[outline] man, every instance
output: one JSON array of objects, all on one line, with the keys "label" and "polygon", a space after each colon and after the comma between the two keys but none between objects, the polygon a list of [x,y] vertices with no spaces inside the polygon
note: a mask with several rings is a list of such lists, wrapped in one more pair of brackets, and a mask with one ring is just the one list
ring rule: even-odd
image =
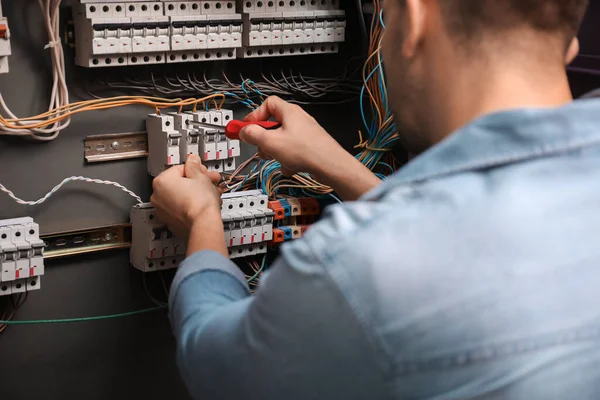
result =
[{"label": "man", "polygon": [[[252,121],[273,118],[283,124],[276,132],[249,125],[241,137],[284,165],[287,173],[305,171],[315,175],[350,203],[329,207],[324,218],[301,239],[287,244],[252,298],[241,272],[227,259],[219,208],[219,193],[213,185],[219,178],[191,158],[184,167],[170,169],[155,180],[153,202],[160,216],[177,234],[189,237],[188,258],[180,267],[170,292],[171,320],[178,344],[178,362],[191,394],[198,399],[370,399],[598,399],[600,388],[600,101],[572,102],[563,60],[586,7],[586,0],[387,0],[384,5],[387,29],[383,45],[389,95],[404,146],[419,156],[383,183],[345,151],[303,110],[273,97],[247,118]],[[573,58],[576,42],[566,58]]]}]

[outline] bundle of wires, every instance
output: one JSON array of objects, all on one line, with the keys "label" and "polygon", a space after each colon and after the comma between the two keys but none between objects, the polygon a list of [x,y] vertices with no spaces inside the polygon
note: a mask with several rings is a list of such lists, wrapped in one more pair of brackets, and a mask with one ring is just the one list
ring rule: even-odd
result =
[{"label": "bundle of wires", "polygon": [[396,161],[390,152],[398,139],[398,133],[388,101],[381,48],[381,44],[385,28],[383,17],[382,0],[373,0],[374,12],[370,30],[369,55],[363,67],[363,78],[364,84],[361,91],[360,100],[360,107],[363,123],[367,134],[365,139],[360,132],[360,143],[355,147],[361,150],[356,157],[366,166],[383,178],[396,170]]},{"label": "bundle of wires", "polygon": [[[16,295],[6,296],[0,297],[0,321],[12,321],[15,315],[18,310],[25,302],[28,296],[27,292]],[[9,324],[4,323],[0,323],[0,334],[4,332]]]},{"label": "bundle of wires", "polygon": [[[45,46],[51,52],[53,83],[49,107],[48,116],[39,116],[32,118],[19,119],[8,107],[0,93],[0,107],[9,118],[10,124],[6,124],[4,118],[0,126],[0,134],[8,135],[25,136],[41,141],[47,141],[55,139],[61,131],[70,124],[70,115],[67,115],[64,107],[69,104],[69,96],[65,74],[65,64],[63,50],[60,42],[59,21],[59,8],[62,0],[37,0],[44,15],[44,24],[48,35],[49,43]],[[61,118],[55,117],[64,116]]]},{"label": "bundle of wires", "polygon": [[263,273],[266,268],[266,255],[264,255],[260,263],[255,259],[248,259],[246,262],[249,269],[250,274],[247,274],[246,277],[247,282],[252,292],[254,292],[259,285],[261,277]]},{"label": "bundle of wires", "polygon": [[28,129],[45,129],[49,126],[63,122],[68,121],[72,115],[83,112],[108,109],[133,105],[142,105],[154,108],[159,115],[161,109],[170,108],[178,108],[182,111],[184,107],[190,107],[195,111],[200,104],[202,109],[208,107],[207,103],[211,101],[215,108],[221,108],[226,96],[223,94],[214,94],[201,98],[175,99],[169,99],[149,97],[127,96],[114,97],[82,101],[61,106],[42,114],[31,117],[23,118],[16,118],[6,119],[0,115],[0,131],[3,129],[17,129],[24,124],[28,125]]},{"label": "bundle of wires", "polygon": [[232,79],[222,70],[222,78],[208,78],[204,72],[201,76],[188,71],[182,73],[172,72],[167,72],[162,76],[156,76],[152,71],[146,79],[137,77],[131,78],[120,76],[117,82],[107,77],[98,80],[96,85],[98,89],[86,89],[89,95],[96,98],[100,98],[97,93],[101,90],[122,91],[152,96],[189,96],[206,95],[214,93],[228,93],[232,96],[242,98],[253,93],[247,89],[247,85],[253,85],[256,90],[266,96],[276,95],[296,104],[342,104],[355,101],[360,93],[360,80],[357,75],[358,70],[349,73],[347,69],[340,75],[328,78],[307,76],[293,71],[285,72],[281,69],[278,74],[261,72],[261,80],[256,82],[240,74],[239,81]]}]

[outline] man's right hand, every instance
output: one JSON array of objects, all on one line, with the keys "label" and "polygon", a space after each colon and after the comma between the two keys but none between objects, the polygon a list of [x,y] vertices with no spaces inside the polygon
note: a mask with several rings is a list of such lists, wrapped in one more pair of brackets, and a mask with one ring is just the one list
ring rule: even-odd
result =
[{"label": "man's right hand", "polygon": [[275,130],[267,130],[257,125],[249,125],[240,131],[240,139],[259,148],[259,154],[262,158],[275,159],[282,165],[282,174],[288,176],[301,172],[307,172],[317,178],[321,182],[331,187],[345,200],[356,200],[381,182],[375,175],[338,144],[314,119],[298,106],[288,103],[277,97],[269,97],[259,108],[246,117],[244,121],[266,121],[273,117],[282,126]]},{"label": "man's right hand", "polygon": [[275,159],[281,163],[283,174],[288,176],[300,172],[306,172],[320,177],[331,163],[332,159],[339,157],[346,158],[348,154],[317,122],[300,107],[286,102],[278,97],[273,97],[268,98],[259,108],[246,117],[244,121],[266,121],[273,118],[281,124],[281,128],[274,130],[267,130],[257,125],[249,125],[240,132],[240,139],[259,148],[259,153],[262,158]]}]

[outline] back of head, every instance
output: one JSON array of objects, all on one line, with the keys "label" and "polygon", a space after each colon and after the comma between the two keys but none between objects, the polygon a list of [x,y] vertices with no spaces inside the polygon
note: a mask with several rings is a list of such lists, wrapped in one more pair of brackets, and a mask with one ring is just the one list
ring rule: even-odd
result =
[{"label": "back of head", "polygon": [[[519,107],[520,103],[510,104],[519,97],[526,98],[534,91],[542,89],[562,93],[567,82],[564,64],[565,57],[587,8],[588,0],[385,0],[384,11],[387,26],[382,48],[386,69],[389,97],[404,145],[412,152],[419,153],[477,116],[505,108]],[[534,99],[529,98],[524,104],[537,105]],[[453,121],[445,121],[444,111],[452,117]],[[538,84],[535,89],[521,83]],[[441,114],[436,118],[431,118],[433,111]]]},{"label": "back of head", "polygon": [[483,37],[491,40],[509,35],[529,32],[533,35],[552,37],[562,40],[565,50],[575,35],[587,7],[588,0],[440,0],[439,4],[444,21],[450,34],[460,43],[464,45],[480,42]]}]

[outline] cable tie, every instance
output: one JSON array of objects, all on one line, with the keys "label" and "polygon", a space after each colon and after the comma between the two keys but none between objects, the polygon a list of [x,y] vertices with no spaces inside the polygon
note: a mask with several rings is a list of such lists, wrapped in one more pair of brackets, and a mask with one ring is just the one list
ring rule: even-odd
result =
[{"label": "cable tie", "polygon": [[61,41],[60,38],[54,41],[51,41],[47,44],[44,46],[44,50],[56,47],[57,46],[61,45]]}]

